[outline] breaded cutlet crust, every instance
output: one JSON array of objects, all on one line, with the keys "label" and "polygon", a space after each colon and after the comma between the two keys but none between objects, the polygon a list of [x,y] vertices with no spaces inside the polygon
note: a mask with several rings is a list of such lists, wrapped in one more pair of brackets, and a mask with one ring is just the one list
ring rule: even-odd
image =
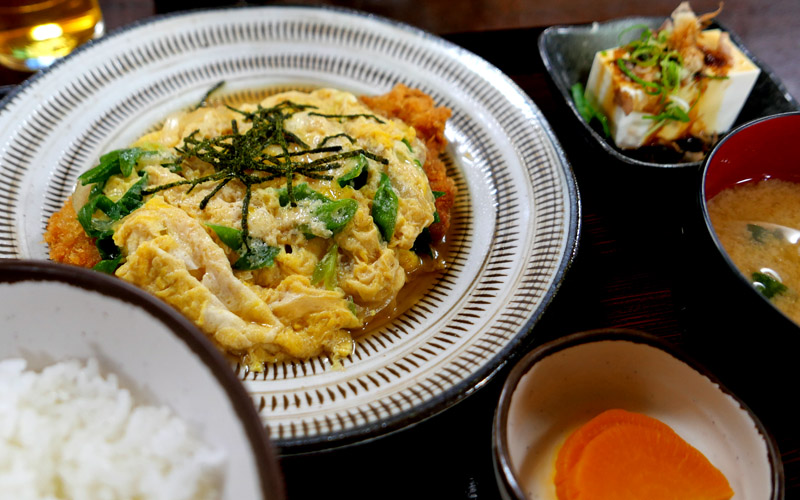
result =
[{"label": "breaded cutlet crust", "polygon": [[79,222],[70,196],[59,211],[53,214],[49,220],[44,236],[45,242],[49,245],[50,257],[53,261],[84,267],[92,267],[100,262],[101,258],[93,239],[88,236]]},{"label": "breaded cutlet crust", "polygon": [[422,91],[408,87],[398,83],[389,93],[378,96],[362,96],[361,100],[373,110],[390,118],[398,118],[415,129],[425,144],[428,150],[424,168],[430,183],[432,190],[446,193],[436,200],[436,207],[441,221],[430,226],[430,231],[434,241],[439,241],[445,236],[450,224],[450,212],[455,200],[457,189],[453,180],[447,176],[446,168],[440,157],[447,143],[444,133],[446,120],[451,116],[451,110],[442,106],[437,107],[433,99]]}]

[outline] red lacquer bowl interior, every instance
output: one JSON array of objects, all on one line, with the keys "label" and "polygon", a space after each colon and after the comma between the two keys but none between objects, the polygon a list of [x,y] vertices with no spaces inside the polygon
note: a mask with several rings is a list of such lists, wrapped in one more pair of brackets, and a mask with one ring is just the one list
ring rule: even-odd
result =
[{"label": "red lacquer bowl interior", "polygon": [[788,113],[765,118],[745,125],[729,134],[714,150],[709,156],[706,164],[704,176],[704,195],[707,202],[722,190],[741,183],[758,181],[770,178],[776,178],[787,181],[800,182],[800,113]]}]

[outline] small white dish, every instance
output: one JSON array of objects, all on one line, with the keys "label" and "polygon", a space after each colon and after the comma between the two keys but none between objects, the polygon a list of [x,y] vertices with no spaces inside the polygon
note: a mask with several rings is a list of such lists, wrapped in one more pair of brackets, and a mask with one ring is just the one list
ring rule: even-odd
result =
[{"label": "small white dish", "polygon": [[572,335],[542,346],[525,356],[511,372],[502,392],[493,428],[493,455],[498,482],[505,499],[557,500],[553,478],[557,453],[565,438],[584,423],[605,410],[617,408],[645,414],[666,423],[686,441],[705,455],[727,478],[737,498],[782,499],[784,490],[782,464],[774,442],[758,419],[747,406],[703,368],[656,337],[628,330],[599,330]]},{"label": "small white dish", "polygon": [[27,369],[36,371],[60,361],[97,359],[103,375],[116,374],[121,387],[129,390],[137,404],[169,407],[175,415],[184,420],[207,445],[224,452],[227,457],[222,500],[256,499],[261,500],[278,500],[284,498],[283,482],[278,470],[277,459],[251,399],[226,362],[202,333],[169,306],[128,284],[99,272],[43,262],[0,261],[0,359],[21,358],[27,360]]}]

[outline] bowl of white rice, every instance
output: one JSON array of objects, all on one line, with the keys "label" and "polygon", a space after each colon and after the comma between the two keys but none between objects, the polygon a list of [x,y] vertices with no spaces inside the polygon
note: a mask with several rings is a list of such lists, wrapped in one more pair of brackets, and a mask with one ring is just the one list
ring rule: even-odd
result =
[{"label": "bowl of white rice", "polygon": [[42,262],[0,260],[0,498],[20,500],[56,499],[95,500],[137,499],[186,500],[283,499],[284,491],[276,456],[250,398],[229,365],[205,336],[173,309],[136,288],[99,272]]}]

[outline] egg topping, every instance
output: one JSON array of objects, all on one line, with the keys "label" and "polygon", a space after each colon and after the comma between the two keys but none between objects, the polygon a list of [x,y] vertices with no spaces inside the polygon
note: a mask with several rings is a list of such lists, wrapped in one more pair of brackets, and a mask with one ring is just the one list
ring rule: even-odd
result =
[{"label": "egg topping", "polygon": [[355,345],[348,330],[358,328],[393,302],[406,281],[419,268],[438,264],[425,261],[418,247],[431,225],[438,220],[435,199],[442,194],[432,190],[423,165],[429,152],[413,128],[400,120],[377,115],[352,94],[334,89],[320,89],[309,93],[291,91],[275,95],[253,105],[201,107],[169,116],[159,130],[141,137],[131,148],[102,157],[100,165],[82,175],[72,203],[87,234],[96,239],[103,260],[96,266],[148,291],[175,307],[202,329],[224,351],[242,357],[249,369],[262,370],[263,364],[288,358],[303,359],[326,353],[335,361],[352,353]]}]

